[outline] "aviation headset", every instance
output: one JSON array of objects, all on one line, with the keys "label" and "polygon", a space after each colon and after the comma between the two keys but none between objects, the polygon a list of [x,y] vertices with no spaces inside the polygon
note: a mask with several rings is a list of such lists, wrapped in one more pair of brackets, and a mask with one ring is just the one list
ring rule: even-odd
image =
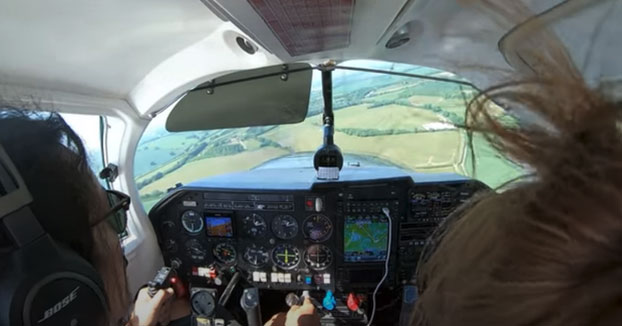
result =
[{"label": "aviation headset", "polygon": [[0,243],[3,247],[0,251],[0,326],[65,326],[98,325],[106,321],[108,307],[102,281],[94,267],[75,252],[56,242],[52,238],[43,228],[29,207],[32,202],[32,198],[15,166],[0,143]]}]

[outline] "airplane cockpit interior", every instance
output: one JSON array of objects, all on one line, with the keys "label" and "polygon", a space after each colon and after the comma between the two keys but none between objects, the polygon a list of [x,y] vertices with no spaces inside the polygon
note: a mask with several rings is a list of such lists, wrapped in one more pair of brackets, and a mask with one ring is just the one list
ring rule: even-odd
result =
[{"label": "airplane cockpit interior", "polygon": [[[566,52],[587,80],[616,92],[621,43],[612,41],[619,34],[622,5],[619,1],[355,0],[233,0],[37,1],[25,0],[0,3],[0,104],[40,111],[57,111],[85,143],[91,167],[103,188],[129,194],[127,229],[119,236],[127,263],[128,292],[133,296],[146,284],[152,291],[172,287],[176,298],[187,303],[187,313],[168,325],[264,325],[272,316],[310,299],[322,325],[410,325],[419,293],[416,282],[418,263],[436,231],[453,212],[480,194],[503,191],[531,170],[498,153],[485,137],[465,131],[467,106],[483,89],[519,76],[531,76],[544,47]],[[40,298],[48,278],[38,275],[35,287],[13,298],[2,295],[0,325],[90,325],[84,311],[71,310],[79,285]],[[21,184],[8,156],[0,155],[5,172],[0,171],[0,204],[16,203],[10,191]],[[509,110],[503,103],[492,103],[497,116],[530,124],[537,118]],[[19,233],[4,217],[0,243]],[[3,206],[1,215],[14,212]]]}]

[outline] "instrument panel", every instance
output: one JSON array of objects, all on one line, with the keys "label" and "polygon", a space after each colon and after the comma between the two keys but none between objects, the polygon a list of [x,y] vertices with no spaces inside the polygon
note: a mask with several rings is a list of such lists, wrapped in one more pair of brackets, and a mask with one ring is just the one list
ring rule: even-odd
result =
[{"label": "instrument panel", "polygon": [[178,274],[188,282],[197,282],[210,276],[210,266],[216,264],[221,268],[235,268],[251,283],[261,289],[349,291],[374,287],[381,279],[385,261],[389,259],[390,273],[386,284],[390,287],[411,282],[418,258],[427,238],[444,218],[476,192],[488,188],[479,182],[471,180],[442,180],[434,182],[415,183],[411,177],[342,182],[313,183],[308,189],[268,189],[264,190],[236,188],[182,187],[174,190],[152,210],[150,214],[166,264],[177,268]]}]

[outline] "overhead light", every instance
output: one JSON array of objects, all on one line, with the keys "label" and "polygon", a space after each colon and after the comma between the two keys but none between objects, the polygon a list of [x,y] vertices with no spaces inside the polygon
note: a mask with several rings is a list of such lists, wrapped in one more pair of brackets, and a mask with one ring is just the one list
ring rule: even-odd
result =
[{"label": "overhead light", "polygon": [[245,52],[251,55],[255,54],[259,48],[256,46],[251,42],[245,38],[240,36],[236,36],[236,42],[241,49]]},{"label": "overhead light", "polygon": [[337,0],[325,1],[312,5],[305,1],[267,0],[246,0],[264,21],[288,53],[292,56],[298,56],[318,52],[345,48],[349,46],[355,0]]}]

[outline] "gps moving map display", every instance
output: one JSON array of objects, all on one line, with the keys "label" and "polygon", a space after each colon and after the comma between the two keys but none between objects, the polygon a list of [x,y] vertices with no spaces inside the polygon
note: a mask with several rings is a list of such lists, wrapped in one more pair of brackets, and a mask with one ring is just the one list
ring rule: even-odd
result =
[{"label": "gps moving map display", "polygon": [[375,262],[386,260],[387,250],[388,224],[386,216],[376,216],[354,217],[348,216],[344,222],[344,262]]}]

